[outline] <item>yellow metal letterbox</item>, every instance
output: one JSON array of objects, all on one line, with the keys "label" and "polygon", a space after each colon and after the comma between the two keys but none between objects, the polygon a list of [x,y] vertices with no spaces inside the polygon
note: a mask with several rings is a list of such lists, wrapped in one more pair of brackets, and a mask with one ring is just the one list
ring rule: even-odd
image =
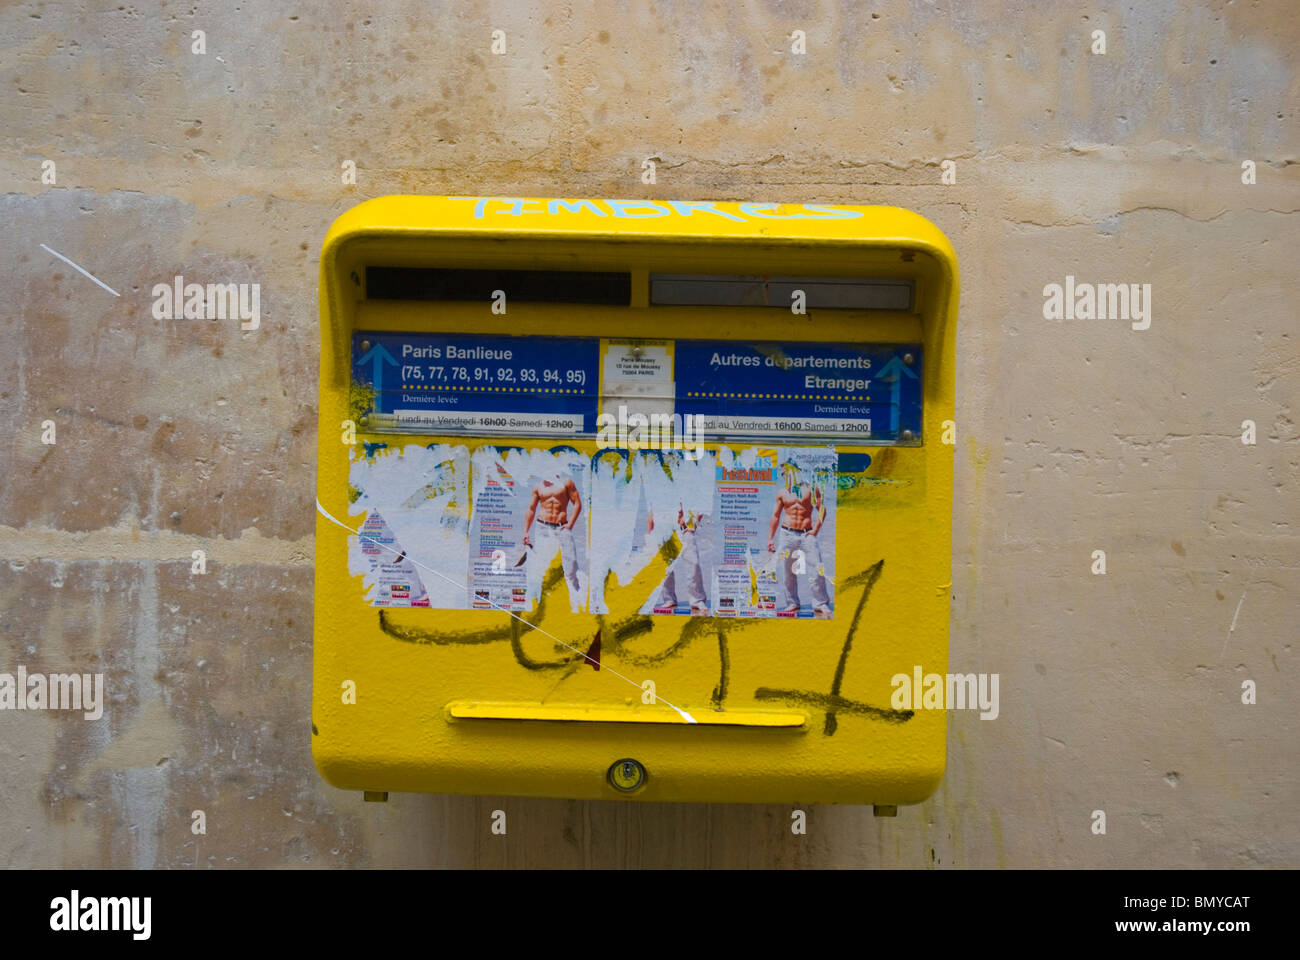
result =
[{"label": "yellow metal letterbox", "polygon": [[926,218],[897,208],[799,204],[389,196],[361,204],[334,222],[321,257],[321,359],[312,744],[316,764],[327,782],[347,789],[673,801],[916,804],[936,789],[945,765],[945,711],[897,705],[892,677],[947,672],[958,268],[951,244]]}]

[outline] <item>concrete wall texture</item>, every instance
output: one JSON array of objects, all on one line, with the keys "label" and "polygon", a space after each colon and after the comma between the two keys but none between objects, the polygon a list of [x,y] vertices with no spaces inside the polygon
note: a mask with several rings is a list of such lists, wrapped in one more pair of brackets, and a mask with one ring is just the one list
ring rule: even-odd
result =
[{"label": "concrete wall texture", "polygon": [[[10,3],[0,10],[0,290],[0,670],[104,672],[108,706],[98,722],[64,712],[0,712],[0,864],[7,867],[750,866],[806,867],[1300,866],[1300,730],[1296,644],[1300,362],[1295,293],[1300,201],[1296,118],[1300,22],[1291,3],[793,2],[196,3]],[[950,714],[948,775],[929,802],[877,821],[866,807],[810,807],[807,836],[791,835],[789,808],[634,804],[403,795],[377,805],[324,785],[309,756],[318,247],[332,219],[364,198],[399,192],[894,204],[922,212],[951,237],[962,263],[950,667],[1001,675],[1000,717]],[[262,284],[262,326],[154,320],[150,288],[177,275]],[[1043,288],[1070,275],[1082,282],[1152,284],[1151,324],[1043,318]],[[121,293],[115,297],[42,249],[45,243]],[[494,808],[509,811],[508,835],[488,833]],[[209,574],[190,576],[193,550],[207,551]],[[640,182],[644,159],[657,160],[657,184]],[[340,183],[343,160],[356,161],[356,186]],[[806,31],[807,54],[791,53],[792,31]],[[941,183],[942,160],[956,161],[956,184]],[[1093,550],[1106,551],[1106,575],[1091,573]],[[505,31],[507,53],[490,52],[492,30]],[[192,30],[205,31],[206,54],[192,53]],[[191,832],[193,810],[205,811],[206,834]],[[1242,443],[1243,420],[1256,423],[1257,443]]]}]

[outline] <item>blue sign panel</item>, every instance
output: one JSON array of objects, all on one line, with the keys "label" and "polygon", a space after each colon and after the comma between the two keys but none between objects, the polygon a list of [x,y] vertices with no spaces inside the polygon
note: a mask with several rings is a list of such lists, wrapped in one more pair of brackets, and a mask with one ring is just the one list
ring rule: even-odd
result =
[{"label": "blue sign panel", "polygon": [[[371,395],[363,426],[370,431],[571,437],[598,435],[603,418],[617,419],[616,411],[662,414],[692,426],[693,435],[711,439],[828,439],[843,442],[897,443],[919,442],[922,422],[921,346],[914,344],[793,343],[684,340],[634,341],[583,338],[357,331],[353,336],[352,371],[354,384]],[[616,346],[619,360],[602,371],[602,357]]]},{"label": "blue sign panel", "polygon": [[707,341],[677,341],[675,359],[676,413],[702,417],[705,433],[715,436],[822,437],[879,442],[919,440],[921,428],[921,345]]},{"label": "blue sign panel", "polygon": [[594,432],[598,394],[598,340],[578,338],[386,333],[359,331],[353,335],[352,366],[354,382],[374,392],[366,428],[418,432],[533,434],[565,436]]}]

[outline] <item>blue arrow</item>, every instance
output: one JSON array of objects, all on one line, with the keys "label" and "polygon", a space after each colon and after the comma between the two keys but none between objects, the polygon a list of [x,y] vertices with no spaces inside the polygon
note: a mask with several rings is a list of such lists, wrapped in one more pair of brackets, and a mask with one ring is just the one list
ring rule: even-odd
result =
[{"label": "blue arrow", "polygon": [[370,350],[355,362],[360,366],[373,359],[372,381],[376,396],[376,405],[378,408],[378,397],[382,390],[382,369],[385,361],[391,365],[397,366],[397,362],[382,345],[377,340]]},{"label": "blue arrow", "polygon": [[879,372],[874,379],[881,380],[891,384],[891,432],[897,433],[899,425],[899,416],[901,397],[902,373],[912,379],[917,379],[916,374],[895,355]]}]

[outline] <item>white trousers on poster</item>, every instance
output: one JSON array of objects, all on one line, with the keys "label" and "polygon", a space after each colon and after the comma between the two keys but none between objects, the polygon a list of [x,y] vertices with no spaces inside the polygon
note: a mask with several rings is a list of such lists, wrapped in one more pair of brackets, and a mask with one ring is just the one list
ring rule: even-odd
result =
[{"label": "white trousers on poster", "polygon": [[682,547],[680,554],[670,569],[664,581],[656,606],[676,606],[678,602],[677,593],[677,585],[679,578],[685,585],[688,597],[688,603],[692,606],[707,605],[696,532],[692,531],[679,531]]},{"label": "white trousers on poster", "polygon": [[783,578],[787,604],[800,603],[798,590],[800,575],[795,572],[798,552],[802,552],[804,567],[803,578],[808,582],[814,608],[830,604],[825,579],[819,571],[822,565],[820,546],[815,536],[809,531],[797,532],[781,526],[776,543],[776,549]]},{"label": "white trousers on poster", "polygon": [[533,525],[530,535],[533,545],[528,561],[528,588],[530,597],[540,598],[543,579],[554,558],[557,551],[561,554],[561,562],[564,576],[569,585],[571,604],[576,605],[581,602],[578,572],[578,560],[573,531],[563,524],[554,526],[538,520]]}]

